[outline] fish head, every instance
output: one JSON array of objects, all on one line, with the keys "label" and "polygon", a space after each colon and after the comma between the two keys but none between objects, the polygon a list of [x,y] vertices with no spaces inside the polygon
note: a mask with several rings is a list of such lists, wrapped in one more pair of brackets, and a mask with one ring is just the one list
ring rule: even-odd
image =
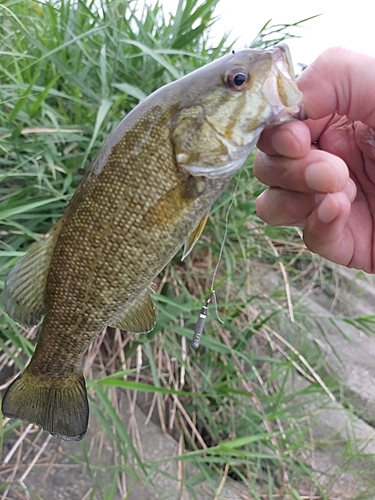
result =
[{"label": "fish head", "polygon": [[186,169],[192,176],[201,176],[213,178],[233,175],[243,164],[256,144],[263,129],[293,120],[305,118],[302,107],[302,94],[297,87],[289,48],[283,44],[267,50],[245,49],[225,56],[179,80],[181,95],[179,108],[174,117],[172,132],[177,164]]}]

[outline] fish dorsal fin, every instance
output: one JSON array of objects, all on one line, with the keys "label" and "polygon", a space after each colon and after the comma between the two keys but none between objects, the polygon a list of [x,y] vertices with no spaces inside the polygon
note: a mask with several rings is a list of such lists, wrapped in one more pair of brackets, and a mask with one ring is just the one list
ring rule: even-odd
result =
[{"label": "fish dorsal fin", "polygon": [[40,320],[44,312],[44,293],[51,259],[56,241],[56,233],[54,233],[45,240],[33,245],[27,254],[19,260],[10,272],[5,282],[2,298],[5,310],[12,319],[19,324],[26,327],[30,327],[36,325]]},{"label": "fish dorsal fin", "polygon": [[184,246],[184,249],[183,254],[181,260],[184,260],[189,254],[199,239],[202,233],[207,221],[209,214],[209,210],[202,218],[195,229],[194,230],[189,237]]},{"label": "fish dorsal fin", "polygon": [[122,318],[118,319],[115,323],[109,326],[136,333],[146,333],[151,331],[154,327],[156,322],[155,307],[147,290],[138,296],[134,304],[126,312]]}]

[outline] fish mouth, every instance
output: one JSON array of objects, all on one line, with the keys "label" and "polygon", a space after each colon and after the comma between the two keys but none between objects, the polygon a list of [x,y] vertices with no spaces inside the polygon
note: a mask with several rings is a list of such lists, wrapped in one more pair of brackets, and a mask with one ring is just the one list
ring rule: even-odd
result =
[{"label": "fish mouth", "polygon": [[294,73],[294,69],[290,53],[289,48],[286,44],[281,44],[271,49],[273,63],[271,72],[264,82],[262,90],[264,95],[271,107],[273,116],[273,122],[276,118],[279,124],[288,122],[296,119],[301,120],[306,119],[306,114],[302,102],[302,92],[298,89]]}]

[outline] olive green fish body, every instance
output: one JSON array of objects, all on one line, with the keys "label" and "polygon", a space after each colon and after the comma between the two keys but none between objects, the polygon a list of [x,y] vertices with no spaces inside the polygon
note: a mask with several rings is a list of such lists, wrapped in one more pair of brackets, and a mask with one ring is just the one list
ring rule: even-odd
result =
[{"label": "olive green fish body", "polygon": [[[193,177],[168,160],[174,158],[171,138],[166,134],[165,140],[160,147],[155,146],[155,153],[128,159],[126,152],[133,147],[138,135],[126,132],[119,143],[114,147],[106,162],[106,167],[95,177],[89,177],[73,199],[68,211],[73,211],[60,233],[52,256],[45,293],[46,315],[42,325],[38,347],[33,359],[33,364],[40,362],[39,371],[58,370],[67,372],[69,365],[73,370],[92,340],[108,325],[115,324],[122,319],[140,294],[150,292],[149,287],[152,281],[172,258],[229,182],[230,177],[216,179]],[[151,115],[145,124],[149,133],[163,126]],[[57,339],[55,351],[47,349],[51,336],[50,331]],[[72,339],[72,349],[65,349],[66,339]],[[139,170],[133,167],[141,161]],[[44,345],[45,334],[49,338]]]},{"label": "olive green fish body", "polygon": [[54,435],[67,439],[81,439],[86,431],[88,416],[88,405],[81,365],[84,353],[94,338],[108,325],[136,332],[150,331],[156,321],[149,288],[152,281],[185,243],[184,257],[188,254],[203,229],[210,208],[247,158],[264,128],[299,117],[301,96],[296,86],[287,47],[279,47],[268,51],[245,50],[224,57],[157,91],[139,105],[122,121],[94,160],[91,168],[74,195],[64,215],[46,240],[36,245],[12,270],[5,284],[3,299],[6,310],[15,321],[27,326],[35,324],[44,316],[36,349],[29,366],[9,388],[3,400],[3,414],[36,423]]}]

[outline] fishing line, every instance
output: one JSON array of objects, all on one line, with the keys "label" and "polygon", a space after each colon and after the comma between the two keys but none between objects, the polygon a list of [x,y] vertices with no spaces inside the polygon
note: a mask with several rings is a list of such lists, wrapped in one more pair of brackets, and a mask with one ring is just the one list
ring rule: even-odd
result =
[{"label": "fishing line", "polygon": [[194,331],[193,339],[191,345],[192,349],[196,349],[200,346],[200,341],[203,331],[208,311],[208,307],[211,301],[212,301],[215,307],[216,316],[218,320],[222,325],[224,322],[220,317],[218,310],[216,295],[215,284],[217,274],[219,266],[221,262],[224,248],[226,241],[228,233],[228,228],[229,214],[234,202],[235,197],[238,189],[240,177],[241,174],[239,174],[226,215],[225,224],[225,230],[217,262],[213,273],[210,290],[211,292],[210,296],[207,299],[205,304],[202,308],[197,322]]}]

